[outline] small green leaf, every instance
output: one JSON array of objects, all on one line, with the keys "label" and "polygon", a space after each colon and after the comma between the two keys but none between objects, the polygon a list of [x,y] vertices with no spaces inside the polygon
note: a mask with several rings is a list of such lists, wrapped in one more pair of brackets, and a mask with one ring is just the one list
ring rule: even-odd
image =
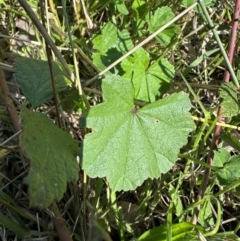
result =
[{"label": "small green leaf", "polygon": [[[134,97],[132,85],[130,81],[115,75],[108,76],[104,80],[102,86],[105,103],[92,107],[86,118],[86,126],[93,129],[92,133],[86,135],[83,146],[82,153],[82,167],[90,177],[106,177],[113,191],[124,190],[132,190],[143,183],[146,178],[158,178],[161,173],[166,173],[173,166],[176,161],[179,150],[187,141],[188,133],[194,129],[194,123],[189,112],[191,105],[188,95],[182,92],[170,96],[139,109],[134,106],[133,99]],[[83,119],[80,124],[84,122]]]},{"label": "small green leaf", "polygon": [[237,89],[235,85],[231,82],[227,83],[225,83],[221,85],[220,91],[220,95],[223,99],[222,104],[223,113],[224,117],[226,117],[231,118],[239,113],[239,105],[237,97]]},{"label": "small green leaf", "polygon": [[135,14],[135,18],[137,21],[144,17],[144,15],[146,12],[146,1],[140,0],[134,0],[133,5],[132,3],[132,8]]},{"label": "small green leaf", "polygon": [[195,4],[195,0],[183,0],[182,3],[183,6],[187,8],[188,7],[192,5],[194,2]]},{"label": "small green leaf", "polygon": [[128,15],[129,13],[129,12],[125,4],[117,4],[116,6],[119,12],[123,14],[124,15]]},{"label": "small green leaf", "polygon": [[[33,106],[33,107],[37,107],[53,98],[53,93],[51,77],[49,69],[49,66],[47,61],[32,59],[24,57],[18,57],[15,62],[14,67],[16,71],[16,80],[20,86],[23,93],[27,99]],[[59,92],[65,89],[70,83],[67,77],[67,75],[60,67],[57,63],[53,62],[52,65],[53,69],[53,73],[56,84],[56,91]]]},{"label": "small green leaf", "polygon": [[69,134],[60,129],[49,120],[47,116],[41,113],[32,112],[25,108],[21,111],[21,124],[23,129],[23,133],[21,137],[20,144],[23,151],[29,159],[31,164],[29,174],[25,181],[29,186],[30,205],[35,206],[46,207],[50,205],[52,201],[61,199],[66,189],[67,182],[77,180],[78,176],[78,164],[76,160],[78,153],[78,147]]},{"label": "small green leaf", "polygon": [[174,15],[170,7],[160,7],[162,8],[157,8],[153,13],[149,12],[149,14],[147,18],[147,20],[149,24],[149,29],[152,33],[153,32],[159,28],[167,23],[174,18]]},{"label": "small green leaf", "polygon": [[[182,4],[184,7],[188,7],[197,1],[193,0],[183,0],[182,3]],[[211,6],[212,5],[217,1],[215,0],[203,0],[204,5],[207,7]]]},{"label": "small green leaf", "polygon": [[136,34],[140,37],[142,37],[144,32],[145,26],[145,22],[144,18],[146,15],[148,11],[147,12],[148,7],[146,1],[142,0],[134,0],[132,6],[133,14],[134,16],[133,20],[131,24],[131,28],[133,33],[138,33]]},{"label": "small green leaf", "polygon": [[219,152],[216,152],[214,157],[213,164],[214,166],[221,167],[221,168],[217,173],[217,177],[219,181],[220,185],[228,185],[240,178],[240,156],[238,155],[231,156],[225,149],[220,149]]},{"label": "small green leaf", "polygon": [[220,172],[218,172],[218,176],[220,181],[220,185],[228,185],[240,178],[240,156],[238,155],[233,155],[235,156],[231,156],[227,164],[225,164],[223,170],[222,168]]},{"label": "small green leaf", "polygon": [[106,53],[108,50],[109,49],[116,46],[117,40],[117,28],[113,23],[109,22],[107,24],[103,26],[102,30],[102,34],[97,36],[93,39],[93,48],[98,50],[102,55]]},{"label": "small green leaf", "polygon": [[133,57],[129,57],[122,61],[121,65],[125,72],[124,77],[129,79],[133,82],[134,90],[134,98],[139,99],[143,101],[150,102],[154,102],[157,95],[162,94],[166,92],[170,86],[170,82],[174,76],[174,68],[166,59],[162,58],[154,63],[153,65],[149,67],[150,58],[148,53],[144,49],[140,48],[133,55]]},{"label": "small green leaf", "polygon": [[230,154],[226,149],[222,148],[223,149],[219,149],[219,151],[215,152],[213,163],[214,166],[219,167],[223,167],[226,162],[228,162],[228,158],[229,159],[231,155]]},{"label": "small green leaf", "polygon": [[[98,68],[102,70],[104,69],[119,58],[125,53],[127,52],[134,47],[134,46],[130,37],[128,30],[125,30],[119,31],[114,24],[110,23],[109,23],[104,26],[102,31],[102,35],[97,36],[93,41],[94,45],[94,48],[98,50],[100,52],[94,53],[93,52],[92,58],[94,63]],[[107,73],[113,72],[117,74],[116,69],[120,68],[118,64],[118,66],[114,67],[116,68],[111,70]]]},{"label": "small green leaf", "polygon": [[208,228],[214,226],[215,220],[214,222],[214,217],[212,211],[211,204],[210,200],[208,200],[206,199],[202,205],[201,204],[201,208],[198,216],[198,223],[202,225],[201,226],[207,229]]},{"label": "small green leaf", "polygon": [[220,134],[220,138],[228,145],[235,149],[239,152],[240,152],[240,148],[239,135],[237,130],[232,131],[232,133],[227,132],[229,131],[222,130]]},{"label": "small green leaf", "polygon": [[[152,33],[154,32],[174,18],[174,15],[171,9],[172,8],[166,7],[160,7],[162,8],[158,8],[154,13],[149,12],[147,16],[146,15],[146,20],[148,23],[149,27],[149,31]],[[171,25],[170,27],[164,30],[156,37],[158,41],[159,41],[161,45],[166,47],[167,46],[172,43],[174,42],[172,41],[176,38],[180,31],[180,28],[174,25]]]}]

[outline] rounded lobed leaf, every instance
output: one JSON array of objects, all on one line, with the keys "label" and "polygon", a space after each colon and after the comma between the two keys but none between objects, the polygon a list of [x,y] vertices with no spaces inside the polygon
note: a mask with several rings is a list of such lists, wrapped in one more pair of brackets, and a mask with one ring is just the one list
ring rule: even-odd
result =
[{"label": "rounded lobed leaf", "polygon": [[193,130],[195,126],[189,112],[191,105],[187,94],[181,92],[150,104],[140,109],[134,106],[133,99],[134,93],[132,85],[130,81],[120,77],[114,75],[107,76],[103,82],[103,90],[105,102],[91,109],[86,118],[86,126],[92,128],[92,133],[86,135],[82,149],[82,167],[90,177],[106,177],[113,191],[125,190],[132,190],[143,183],[146,178],[158,178],[161,173],[167,172],[176,162],[179,149],[186,143],[189,132]]}]

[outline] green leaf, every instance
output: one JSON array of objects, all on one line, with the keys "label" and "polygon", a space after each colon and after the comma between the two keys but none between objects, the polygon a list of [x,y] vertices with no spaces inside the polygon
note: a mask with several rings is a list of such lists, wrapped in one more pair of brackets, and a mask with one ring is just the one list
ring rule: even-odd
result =
[{"label": "green leaf", "polygon": [[157,10],[153,13],[149,12],[147,19],[149,26],[149,30],[153,32],[154,31],[156,30],[167,23],[174,18],[174,15],[170,7],[160,7],[162,8],[157,8]]},{"label": "green leaf", "polygon": [[[134,46],[130,37],[130,35],[129,31],[125,29],[121,31],[119,31],[115,25],[113,23],[109,22],[104,26],[102,30],[102,34],[94,38],[93,42],[94,48],[98,50],[100,52],[93,53],[92,58],[94,63],[98,68],[102,70],[104,69],[115,61],[119,58],[125,53],[127,52],[134,47]],[[108,72],[108,73],[112,72],[113,73],[118,73],[119,69],[121,72],[122,70],[119,64],[113,69]]]},{"label": "green leaf", "polygon": [[[27,99],[32,105],[33,107],[37,107],[53,98],[53,92],[50,72],[48,62],[40,60],[32,59],[24,57],[18,57],[15,62],[14,67],[16,71],[16,80],[20,86],[23,93]],[[53,62],[52,65],[53,69],[53,73],[56,84],[56,91],[59,92],[65,89],[70,83],[67,77],[67,75],[60,67],[57,63]]]},{"label": "green leaf", "polygon": [[223,83],[221,86],[220,91],[220,95],[223,99],[222,104],[223,113],[224,117],[226,117],[231,118],[239,113],[239,105],[237,97],[237,87],[231,82],[227,83]]},{"label": "green leaf", "polygon": [[240,178],[240,157],[239,155],[235,155],[230,157],[228,163],[224,165],[224,167],[219,173],[218,171],[218,175],[220,182],[221,185],[228,185]]},{"label": "green leaf", "polygon": [[225,145],[227,144],[238,151],[239,153],[240,151],[240,146],[239,139],[239,135],[237,130],[232,131],[232,133],[230,133],[224,130],[222,130],[220,134],[220,138],[226,143]]},{"label": "green leaf", "polygon": [[[182,4],[184,7],[188,7],[197,1],[193,0],[183,0],[182,3]],[[207,7],[211,6],[212,5],[217,1],[215,0],[203,0],[204,5]]]},{"label": "green leaf", "polygon": [[219,149],[219,151],[215,152],[213,163],[214,166],[219,167],[223,167],[226,162],[227,162],[231,155],[230,154],[227,150],[222,148],[223,149]]},{"label": "green leaf", "polygon": [[21,137],[20,144],[23,151],[30,161],[31,165],[28,177],[25,180],[29,187],[30,205],[35,206],[46,207],[50,205],[53,200],[60,200],[65,192],[67,183],[69,181],[77,180],[78,176],[78,164],[75,157],[78,155],[78,147],[69,134],[60,129],[49,120],[47,116],[41,113],[32,112],[25,108],[21,111],[21,124],[23,129],[23,133]]},{"label": "green leaf", "polygon": [[157,95],[162,94],[166,92],[170,86],[170,82],[174,76],[174,68],[166,59],[162,58],[154,63],[153,65],[149,67],[150,58],[148,53],[144,49],[140,48],[134,53],[132,58],[131,56],[122,61],[121,66],[125,72],[124,77],[129,79],[133,82],[134,90],[134,98],[149,102],[154,102]]},{"label": "green leaf", "polygon": [[94,65],[96,66],[101,70],[103,70],[107,67],[104,62],[105,62],[105,60],[106,56],[99,53],[93,53],[92,58]]},{"label": "green leaf", "polygon": [[117,4],[116,6],[118,11],[124,15],[128,15],[129,13],[129,12],[125,4]]},{"label": "green leaf", "polygon": [[208,200],[206,199],[202,205],[198,216],[198,223],[202,225],[201,226],[206,228],[213,227],[215,223],[214,218],[212,211],[210,200]]},{"label": "green leaf", "polygon": [[[172,226],[172,240],[176,241],[180,240],[178,241],[186,240],[184,237],[187,235],[196,235],[196,229],[199,230],[204,231],[199,226],[188,223],[186,223],[182,222],[184,223],[174,224]],[[138,240],[139,241],[166,241],[167,233],[167,225],[163,225],[165,226],[156,227],[147,231],[140,236]]]},{"label": "green leaf", "polygon": [[93,39],[93,48],[98,50],[100,53],[101,54],[105,54],[108,50],[109,49],[116,46],[117,40],[117,28],[113,23],[109,22],[107,24],[103,26],[102,30],[102,34],[97,36]]},{"label": "green leaf", "polygon": [[[128,30],[123,30],[121,31],[117,30],[116,26],[110,22],[104,26],[102,31],[102,35],[97,36],[93,41],[94,47],[94,48],[98,50],[100,52],[94,53],[93,52],[92,58],[94,63],[98,68],[102,70],[104,69],[119,58],[125,53],[127,52],[134,47],[134,46],[130,37]],[[115,67],[116,68],[108,72],[108,73],[112,72],[117,73],[116,70],[117,68],[119,71],[119,65]]]},{"label": "green leaf", "polygon": [[[149,12],[147,16],[146,15],[146,20],[148,23],[149,27],[149,31],[152,33],[154,32],[174,18],[174,15],[171,9],[172,8],[166,7],[160,7],[162,8],[158,8],[154,13]],[[162,46],[166,47],[170,44],[173,43],[174,40],[180,32],[180,28],[175,25],[171,25],[171,26],[164,30],[156,37]]]},{"label": "green leaf", "polygon": [[171,80],[174,78],[175,72],[174,66],[169,63],[167,59],[163,58],[160,58],[159,60],[155,62],[152,66],[150,66],[147,72],[147,78],[149,82],[158,82],[158,91],[161,95],[167,93],[165,92],[169,89]]},{"label": "green leaf", "polygon": [[192,5],[194,2],[195,4],[195,0],[183,0],[182,3],[183,6],[187,8],[188,7]]},{"label": "green leaf", "polygon": [[145,26],[145,22],[144,18],[148,11],[147,10],[147,5],[146,1],[138,0],[134,0],[133,4],[132,5],[132,10],[134,16],[133,20],[131,24],[132,33],[136,33],[139,37],[142,37],[144,33]]},{"label": "green leaf", "polygon": [[[103,70],[112,63],[116,60],[122,56],[122,53],[120,52],[115,48],[111,48],[103,55],[99,53],[94,53],[92,56],[94,64],[100,69]],[[117,73],[117,68],[118,70],[119,66],[115,66],[115,68],[112,68],[109,72],[108,70],[107,74],[112,73]]]},{"label": "green leaf", "polygon": [[144,17],[144,15],[146,12],[147,7],[146,6],[146,1],[140,0],[134,0],[133,4],[132,5],[132,10],[133,10],[135,14],[135,18],[137,21],[142,18]]},{"label": "green leaf", "polygon": [[131,39],[130,34],[128,30],[125,29],[121,31],[118,31],[118,43],[116,48],[118,48],[116,49],[122,53],[125,53],[132,49],[134,46]]},{"label": "green leaf", "polygon": [[186,93],[181,92],[170,96],[139,109],[133,103],[134,94],[132,85],[130,81],[115,75],[105,77],[102,85],[104,101],[106,102],[92,108],[85,119],[80,120],[80,126],[86,126],[93,129],[92,133],[86,135],[83,146],[82,153],[82,167],[90,177],[106,177],[113,191],[124,190],[132,190],[143,183],[146,178],[158,178],[161,173],[166,173],[173,166],[176,161],[179,150],[187,141],[188,133],[194,129],[194,123],[188,111],[191,107],[191,103]]},{"label": "green leaf", "polygon": [[240,156],[238,155],[231,156],[225,149],[221,149],[217,152],[216,152],[214,157],[213,164],[214,166],[221,167],[221,168],[217,173],[217,177],[220,184],[221,185],[228,185],[240,178]]}]

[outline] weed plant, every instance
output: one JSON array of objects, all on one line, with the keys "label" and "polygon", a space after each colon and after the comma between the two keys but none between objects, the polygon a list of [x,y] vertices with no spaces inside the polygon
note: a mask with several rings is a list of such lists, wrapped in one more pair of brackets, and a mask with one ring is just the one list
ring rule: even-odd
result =
[{"label": "weed plant", "polygon": [[239,186],[240,182],[239,107],[239,49],[238,22],[240,1],[227,1],[145,0],[29,1],[21,0],[17,1],[1,0],[0,5],[0,82],[1,92],[0,125],[1,129],[0,170],[1,183],[0,200],[0,234],[2,240],[95,240],[118,241],[137,240],[141,241],[180,240],[239,240]]}]

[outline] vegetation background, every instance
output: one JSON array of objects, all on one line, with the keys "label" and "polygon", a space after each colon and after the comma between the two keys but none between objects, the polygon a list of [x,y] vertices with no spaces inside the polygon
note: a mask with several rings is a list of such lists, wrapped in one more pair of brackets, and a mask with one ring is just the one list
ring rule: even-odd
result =
[{"label": "vegetation background", "polygon": [[149,241],[172,240],[239,240],[239,186],[240,182],[239,105],[239,42],[238,25],[240,1],[226,0],[221,1],[209,0],[196,1],[192,0],[98,0],[63,1],[0,0],[0,86],[1,90],[0,103],[1,128],[0,171],[1,182],[0,201],[0,235],[2,240],[107,240],[128,240]]}]

